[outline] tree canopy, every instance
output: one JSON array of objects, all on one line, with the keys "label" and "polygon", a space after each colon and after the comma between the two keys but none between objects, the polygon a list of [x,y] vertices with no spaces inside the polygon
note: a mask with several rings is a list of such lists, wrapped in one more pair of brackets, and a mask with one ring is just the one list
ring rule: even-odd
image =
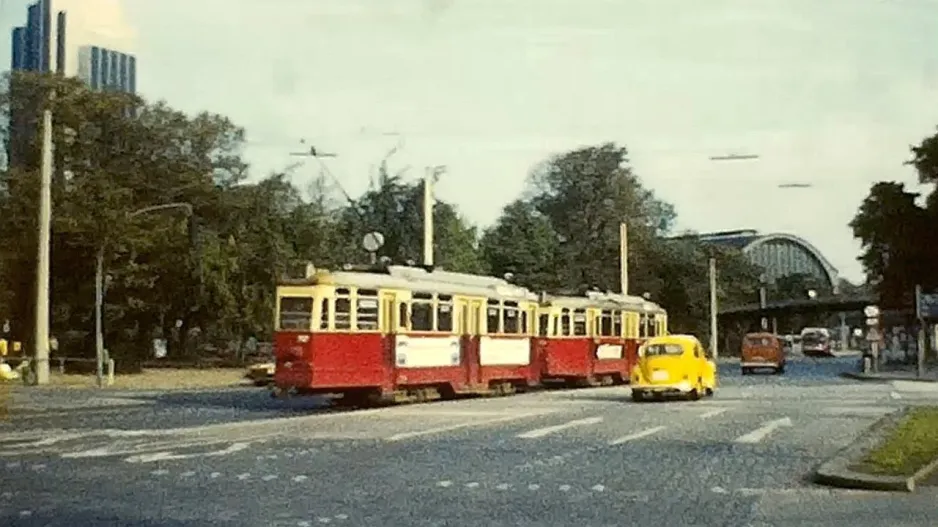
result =
[{"label": "tree canopy", "polygon": [[[322,268],[369,261],[360,241],[367,232],[379,230],[386,240],[378,255],[399,262],[422,259],[422,184],[382,163],[375,185],[361,196],[339,200],[329,178],[320,176],[305,193],[292,182],[288,171],[253,177],[242,155],[246,132],[221,114],[186,115],[161,102],[153,103],[132,95],[92,91],[76,80],[17,72],[0,95],[0,113],[18,128],[16,137],[3,129],[4,146],[14,157],[0,175],[0,318],[12,320],[14,333],[22,339],[31,335],[40,143],[38,110],[51,103],[55,118],[52,265],[52,326],[65,355],[92,355],[95,260],[102,253],[106,272],[105,329],[109,351],[120,363],[142,359],[150,353],[151,338],[167,338],[171,356],[186,357],[210,344],[223,347],[251,336],[264,340],[271,337],[276,280],[292,265],[309,260]],[[629,225],[629,291],[663,305],[671,313],[672,331],[707,333],[708,258],[718,258],[720,301],[731,304],[753,302],[760,272],[739,253],[711,247],[674,233],[675,209],[655,195],[630,168],[626,147],[610,143],[580,148],[548,158],[531,172],[524,196],[508,204],[494,224],[481,232],[450,202],[435,200],[435,264],[450,270],[501,276],[511,272],[513,281],[539,291],[619,290],[619,224]],[[171,203],[186,203],[192,210],[167,209],[141,213],[142,209]],[[48,94],[53,87],[57,96],[48,104]]]},{"label": "tree canopy", "polygon": [[938,255],[938,231],[934,227],[938,222],[938,193],[934,190],[938,182],[938,132],[910,148],[913,157],[905,163],[915,168],[921,184],[932,186],[922,205],[919,199],[921,193],[909,191],[903,182],[883,181],[873,184],[850,224],[853,234],[862,243],[862,252],[859,257],[868,281],[879,294],[883,303],[890,306],[903,306],[911,304],[916,284],[927,290],[935,290],[938,286],[938,268],[934,264]]}]

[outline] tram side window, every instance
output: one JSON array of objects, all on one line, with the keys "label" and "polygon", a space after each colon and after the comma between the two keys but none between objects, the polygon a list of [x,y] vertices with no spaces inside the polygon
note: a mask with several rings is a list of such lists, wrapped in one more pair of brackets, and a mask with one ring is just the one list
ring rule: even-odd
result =
[{"label": "tram side window", "polygon": [[508,334],[518,334],[521,328],[518,305],[518,302],[506,301],[504,304],[504,326],[503,333]]},{"label": "tram side window", "polygon": [[532,333],[531,322],[531,318],[527,310],[522,310],[520,313],[520,317],[521,333],[525,335],[529,335]]},{"label": "tram side window", "polygon": [[639,318],[639,338],[648,338],[648,319],[646,315],[642,314]]},{"label": "tram side window", "polygon": [[622,337],[623,332],[623,326],[622,322],[624,313],[620,311],[615,311],[611,313],[612,331],[612,336]]},{"label": "tram side window", "polygon": [[336,289],[335,308],[335,330],[346,330],[351,329],[351,316],[352,304],[350,294],[350,290],[345,288]]},{"label": "tram side window", "polygon": [[399,328],[408,328],[409,324],[408,304],[403,302],[398,304],[399,317],[398,315],[398,324]]},{"label": "tram side window", "polygon": [[378,293],[376,290],[365,290],[359,289],[357,295],[356,315],[357,323],[357,328],[360,330],[373,331],[378,329],[378,314],[379,310]]},{"label": "tram side window", "polygon": [[599,328],[598,335],[603,336],[612,336],[617,335],[613,329],[613,319],[614,317],[612,311],[602,311],[599,320]]},{"label": "tram side window", "polygon": [[648,330],[649,332],[648,337],[654,337],[658,335],[658,322],[657,317],[652,317],[654,318],[649,318],[648,323]]},{"label": "tram side window", "polygon": [[453,330],[453,308],[452,297],[448,295],[438,295],[437,314],[437,331],[451,333]]},{"label": "tram side window", "polygon": [[312,328],[312,313],[313,299],[309,297],[281,297],[280,302],[279,325],[281,330],[293,330],[310,331]]},{"label": "tram side window", "polygon": [[321,304],[321,314],[320,325],[321,329],[328,329],[329,327],[330,304],[330,300],[327,298],[323,298]]},{"label": "tram side window", "polygon": [[487,303],[486,317],[487,315],[487,333],[491,334],[500,333],[502,332],[501,327],[501,309],[499,301],[489,300]]},{"label": "tram side window", "polygon": [[560,316],[560,328],[559,335],[563,336],[567,336],[571,335],[571,315],[569,309],[562,309]]},{"label": "tram side window", "polygon": [[582,309],[578,309],[573,312],[573,335],[580,336],[587,336],[587,315],[585,310]]},{"label": "tram side window", "polygon": [[413,301],[411,305],[411,329],[414,331],[433,331],[433,309],[432,294],[426,293],[413,293]]},{"label": "tram side window", "polygon": [[549,314],[541,314],[539,317],[539,322],[538,335],[544,337],[550,336],[550,322],[551,318]]}]

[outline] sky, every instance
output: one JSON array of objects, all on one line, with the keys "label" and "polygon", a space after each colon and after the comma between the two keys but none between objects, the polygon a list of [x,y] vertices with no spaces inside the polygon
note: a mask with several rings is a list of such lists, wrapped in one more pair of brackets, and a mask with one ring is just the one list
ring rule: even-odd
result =
[{"label": "sky", "polygon": [[[350,194],[366,191],[373,168],[394,145],[403,147],[390,163],[417,179],[429,164],[449,167],[436,189],[439,198],[456,204],[468,219],[482,226],[493,224],[502,207],[520,195],[531,167],[553,154],[609,140],[628,146],[632,165],[644,183],[678,210],[678,228],[703,232],[747,228],[800,235],[818,247],[846,279],[859,280],[858,247],[847,225],[874,180],[899,180],[915,186],[915,173],[906,165],[910,145],[933,133],[938,122],[938,0],[169,0],[124,0],[124,17],[137,34],[138,84],[142,94],[190,112],[206,110],[226,114],[248,131],[247,157],[257,178],[303,159],[289,154],[302,149],[300,139],[339,156],[325,161]],[[6,30],[24,19],[26,0],[0,0],[0,29]],[[295,170],[294,181],[304,187],[321,169],[311,162]],[[754,161],[713,162],[710,155],[757,154]],[[778,189],[779,183],[812,183],[809,189]],[[9,57],[9,38],[3,39],[0,53]]]}]

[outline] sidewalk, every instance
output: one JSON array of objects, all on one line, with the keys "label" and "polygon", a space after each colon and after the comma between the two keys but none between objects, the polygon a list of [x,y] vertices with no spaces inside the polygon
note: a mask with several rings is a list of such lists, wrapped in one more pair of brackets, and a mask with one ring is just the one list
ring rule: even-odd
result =
[{"label": "sidewalk", "polygon": [[924,377],[919,377],[915,366],[902,365],[900,366],[887,366],[881,367],[879,372],[866,374],[859,371],[841,373],[842,377],[858,380],[871,381],[894,381],[898,380],[905,381],[934,382],[938,382],[938,367],[931,365],[927,365]]}]

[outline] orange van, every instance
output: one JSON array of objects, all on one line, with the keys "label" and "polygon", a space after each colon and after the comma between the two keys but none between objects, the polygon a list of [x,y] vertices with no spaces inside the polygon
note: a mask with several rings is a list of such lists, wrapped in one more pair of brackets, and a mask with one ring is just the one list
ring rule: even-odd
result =
[{"label": "orange van", "polygon": [[743,340],[741,356],[741,369],[743,375],[749,374],[756,370],[771,369],[777,374],[784,373],[786,361],[782,340],[776,334],[764,333],[751,333],[746,335]]}]

